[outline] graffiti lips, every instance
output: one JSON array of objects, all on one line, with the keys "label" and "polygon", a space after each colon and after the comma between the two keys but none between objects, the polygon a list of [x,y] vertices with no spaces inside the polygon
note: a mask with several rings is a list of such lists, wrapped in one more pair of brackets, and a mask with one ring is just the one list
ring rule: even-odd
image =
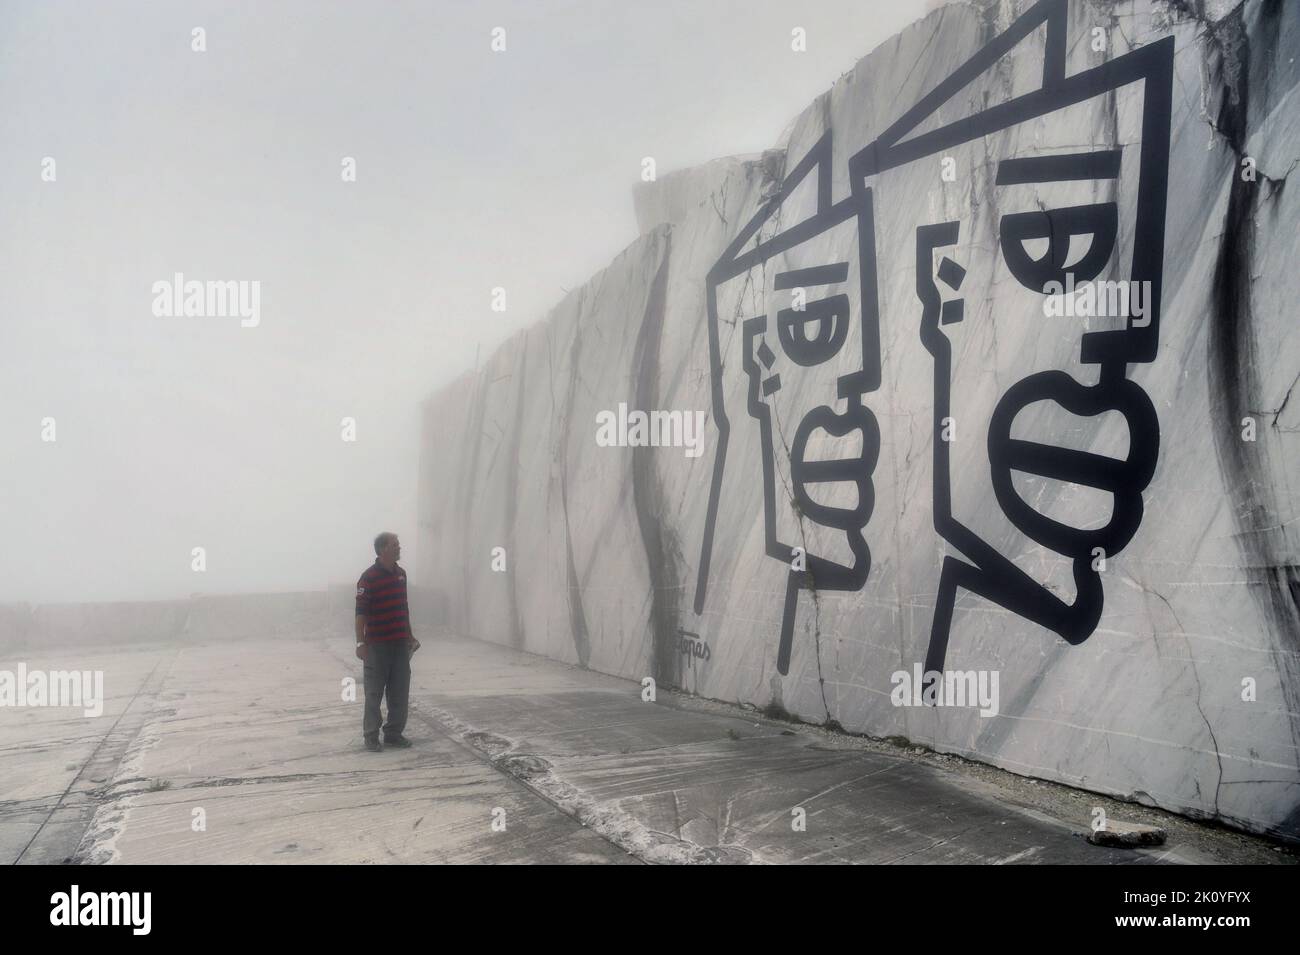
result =
[{"label": "graffiti lips", "polygon": [[[869,521],[874,500],[871,476],[877,461],[879,450],[879,429],[874,416],[862,404],[852,404],[844,414],[838,414],[826,406],[817,407],[800,422],[791,447],[792,494],[801,513],[819,525],[850,531],[850,539]],[[857,444],[860,449],[856,455],[829,459],[808,459],[809,439],[821,430],[837,439],[833,446],[842,448]],[[823,501],[838,498],[836,490],[850,484],[856,490],[855,505],[849,508],[834,506]]]},{"label": "graffiti lips", "polygon": [[[1082,559],[1090,556],[1094,547],[1112,555],[1126,546],[1136,532],[1143,514],[1142,492],[1155,472],[1160,430],[1155,409],[1144,390],[1130,379],[1114,377],[1087,387],[1061,371],[1048,371],[1031,375],[1012,386],[1000,400],[989,422],[988,449],[993,485],[999,503],[1009,520],[1030,538],[1060,554]],[[1054,402],[1072,414],[1091,417],[1111,411],[1119,412],[1127,426],[1129,453],[1122,459],[1010,436],[1017,413],[1040,401]],[[1112,517],[1102,528],[1080,529],[1050,518],[1031,507],[1014,488],[1012,475],[1014,471],[1091,487],[1109,493],[1113,499]]]}]

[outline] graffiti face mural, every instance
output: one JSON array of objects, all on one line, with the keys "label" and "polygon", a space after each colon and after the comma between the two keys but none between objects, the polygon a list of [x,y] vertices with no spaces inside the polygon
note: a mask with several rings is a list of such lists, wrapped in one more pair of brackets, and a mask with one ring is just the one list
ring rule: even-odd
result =
[{"label": "graffiti face mural", "polygon": [[[1100,569],[1137,534],[1159,450],[1159,419],[1136,371],[1156,358],[1159,333],[1173,54],[1172,37],[1067,76],[1066,0],[1042,0],[848,160],[849,196],[832,202],[831,133],[825,133],[722,255],[707,279],[715,419],[720,433],[696,593],[696,611],[703,610],[731,426],[723,378],[726,367],[742,367],[748,383],[744,414],[760,428],[766,554],[789,567],[777,664],[788,672],[800,590],[857,590],[871,585],[871,540],[895,543],[887,514],[873,519],[873,473],[881,454],[880,413],[895,381],[922,371],[905,357],[904,335],[923,349],[933,379],[931,488],[935,531],[947,547],[934,581],[926,670],[944,669],[959,593],[970,592],[1078,644],[1095,631],[1105,598]],[[1023,41],[1040,45],[1042,80],[997,104],[963,113],[959,95]],[[974,191],[945,186],[939,170],[946,164],[988,175],[993,200],[977,203]],[[1068,588],[1017,561],[1031,547],[1057,556],[1052,568],[1068,567]],[[877,248],[879,234],[915,236],[908,248]],[[1092,298],[1072,297],[1069,309],[1053,309],[1053,299],[1086,287]],[[1087,448],[1071,447],[1064,436],[1081,436]]]},{"label": "graffiti face mural", "polygon": [[[788,672],[799,589],[857,590],[870,576],[870,552],[863,532],[873,509],[872,475],[881,441],[876,420],[861,398],[880,386],[880,354],[877,315],[873,305],[875,271],[869,201],[830,202],[831,144],[829,132],[787,177],[779,195],[746,226],[710,272],[708,294],[716,414],[721,436],[705,554],[707,564],[729,425],[720,400],[723,331],[720,317],[730,311],[726,341],[739,341],[739,360],[748,380],[746,412],[760,427],[765,552],[789,568],[777,667]],[[703,568],[696,606],[702,603],[708,568]]]}]

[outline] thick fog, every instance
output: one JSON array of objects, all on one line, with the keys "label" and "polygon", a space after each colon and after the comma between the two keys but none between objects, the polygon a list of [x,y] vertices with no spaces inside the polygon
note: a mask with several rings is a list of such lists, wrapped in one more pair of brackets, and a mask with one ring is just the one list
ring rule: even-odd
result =
[{"label": "thick fog", "polygon": [[[725,2],[301,3],[3,3],[0,7],[0,413],[2,446],[0,601],[50,602],[178,597],[190,594],[313,589],[351,580],[373,559],[369,541],[381,529],[405,536],[404,564],[418,571],[415,525],[419,404],[603,266],[637,234],[630,193],[648,155],[660,174],[717,157],[772,147],[786,123],[868,50],[921,15],[934,2],[729,0]],[[242,283],[221,314],[186,314],[182,283]],[[806,29],[808,52],[791,51],[791,30]],[[505,51],[490,49],[496,27],[504,27]],[[505,311],[492,310],[494,288],[505,289]],[[204,571],[194,570],[194,548],[203,548]]]}]

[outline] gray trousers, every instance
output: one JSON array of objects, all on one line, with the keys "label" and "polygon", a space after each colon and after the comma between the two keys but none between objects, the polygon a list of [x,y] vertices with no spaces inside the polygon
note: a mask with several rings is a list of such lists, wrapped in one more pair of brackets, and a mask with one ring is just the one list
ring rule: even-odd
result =
[{"label": "gray trousers", "polygon": [[383,726],[385,737],[395,737],[402,733],[407,722],[408,700],[411,670],[409,643],[406,639],[389,641],[377,641],[369,644],[364,665],[364,698],[363,735],[372,736],[379,732],[381,724],[380,703],[387,693],[387,723]]}]

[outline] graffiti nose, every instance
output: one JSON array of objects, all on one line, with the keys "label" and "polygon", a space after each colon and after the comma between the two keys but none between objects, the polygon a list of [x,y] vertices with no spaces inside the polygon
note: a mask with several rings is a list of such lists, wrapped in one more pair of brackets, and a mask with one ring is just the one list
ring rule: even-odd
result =
[{"label": "graffiti nose", "polygon": [[[869,519],[874,505],[874,490],[871,478],[879,453],[879,430],[874,415],[862,405],[852,405],[846,413],[838,414],[825,405],[810,412],[799,425],[791,450],[792,493],[802,513],[817,524],[840,529],[862,529]],[[846,456],[808,458],[809,439],[819,430],[832,436],[831,447],[840,450],[856,444],[860,446],[857,453]],[[853,507],[839,507],[824,502],[840,498],[839,489],[851,485],[856,493]]]}]

